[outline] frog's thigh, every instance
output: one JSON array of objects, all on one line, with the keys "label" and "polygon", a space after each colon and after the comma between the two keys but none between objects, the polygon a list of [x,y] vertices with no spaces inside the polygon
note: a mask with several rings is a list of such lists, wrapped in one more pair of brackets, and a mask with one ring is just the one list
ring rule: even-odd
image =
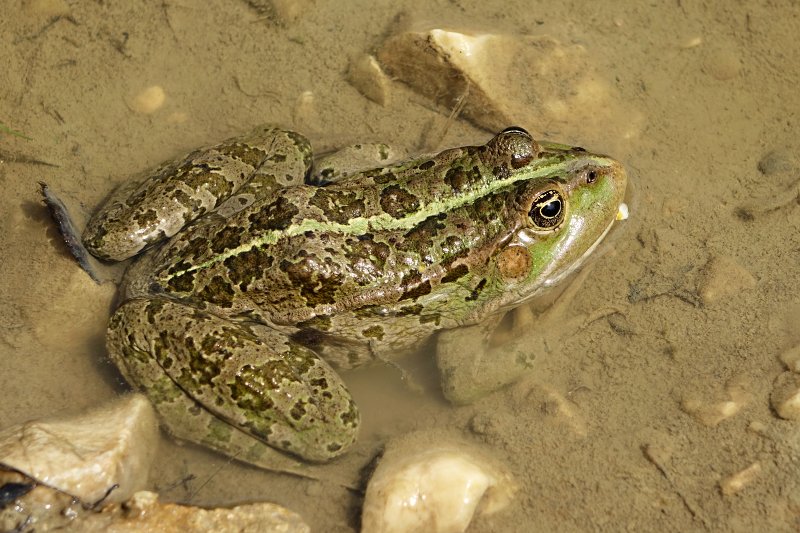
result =
[{"label": "frog's thigh", "polygon": [[258,447],[259,440],[279,449],[312,461],[324,461],[341,453],[356,439],[359,415],[346,387],[331,367],[309,350],[288,340],[285,336],[266,327],[260,327],[259,331],[185,304],[165,299],[133,299],[122,305],[111,318],[108,336],[109,354],[128,381],[151,398],[168,429],[177,436],[213,447],[230,455],[244,453],[257,456],[268,452]]},{"label": "frog's thigh", "polygon": [[249,145],[257,146],[267,154],[261,164],[256,166],[243,185],[217,208],[216,212],[223,216],[228,217],[257,201],[270,197],[274,192],[284,188],[303,184],[307,173],[312,165],[312,149],[309,141],[299,133],[266,125],[251,131],[251,137],[243,136],[241,141]]},{"label": "frog's thigh", "polygon": [[[205,213],[225,206],[223,214],[227,216],[248,204],[256,195],[288,185],[287,177],[300,183],[311,163],[311,149],[307,140],[300,135],[268,125],[262,125],[245,134],[193,152],[161,165],[132,184],[126,184],[111,196],[89,221],[83,236],[84,245],[94,256],[108,260],[122,260],[131,257],[147,247],[175,234],[187,224]],[[271,188],[266,185],[272,180]]]},{"label": "frog's thigh", "polygon": [[500,321],[500,318],[482,324],[442,331],[437,338],[437,364],[441,375],[443,395],[454,404],[465,404],[470,403],[516,380],[531,367],[531,355],[525,347],[516,342],[510,342],[497,347],[489,346],[488,340]]}]

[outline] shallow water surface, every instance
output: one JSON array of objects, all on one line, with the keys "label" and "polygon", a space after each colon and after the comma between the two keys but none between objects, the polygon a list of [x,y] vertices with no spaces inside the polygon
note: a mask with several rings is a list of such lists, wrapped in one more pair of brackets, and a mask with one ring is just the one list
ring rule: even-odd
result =
[{"label": "shallow water surface", "polygon": [[[508,511],[476,522],[470,531],[573,530],[796,530],[800,525],[800,423],[778,418],[769,405],[774,380],[786,369],[779,356],[800,342],[797,264],[800,260],[798,109],[800,105],[800,16],[795,2],[537,2],[362,2],[304,1],[292,3],[239,1],[119,3],[15,0],[0,21],[0,55],[5,72],[0,88],[0,121],[31,139],[0,133],[1,231],[0,298],[0,427],[59,412],[96,406],[127,389],[106,358],[103,338],[115,287],[95,285],[69,258],[40,201],[37,181],[45,181],[88,211],[124,179],[175,155],[268,121],[297,128],[323,149],[363,140],[384,140],[413,151],[484,142],[492,135],[463,120],[447,121],[447,113],[398,83],[385,107],[369,101],[346,81],[350,62],[375,48],[399,22],[514,35],[548,35],[567,45],[581,45],[608,89],[608,99],[568,99],[583,87],[562,87],[559,95],[575,105],[558,124],[520,124],[562,141],[613,154],[629,168],[635,190],[631,216],[587,274],[564,316],[596,316],[569,331],[537,361],[536,371],[522,381],[472,406],[450,407],[438,392],[434,365],[423,353],[402,362],[422,390],[405,385],[398,370],[387,365],[355,371],[347,378],[363,413],[365,426],[359,446],[317,482],[261,471],[164,438],[151,483],[166,499],[206,504],[272,499],[301,513],[317,531],[350,531],[358,527],[361,492],[347,487],[386,437],[437,426],[487,447],[516,475],[521,491]],[[151,115],[135,111],[134,96],[155,84],[165,90],[165,104]],[[719,483],[758,462],[758,474],[734,495],[724,494]],[[541,72],[516,72],[509,78],[522,86],[546,83]]]}]

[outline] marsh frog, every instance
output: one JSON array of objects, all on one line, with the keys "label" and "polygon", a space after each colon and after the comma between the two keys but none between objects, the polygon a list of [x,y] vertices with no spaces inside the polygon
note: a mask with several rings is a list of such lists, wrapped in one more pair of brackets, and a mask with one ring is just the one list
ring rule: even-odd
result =
[{"label": "marsh frog", "polygon": [[[120,292],[120,304],[111,317],[107,339],[108,353],[131,385],[149,395],[171,433],[257,464],[268,464],[277,450],[308,461],[326,461],[344,452],[356,438],[360,415],[335,367],[343,370],[378,359],[387,360],[418,345],[437,331],[473,325],[525,302],[575,269],[608,231],[617,214],[626,186],[626,172],[616,160],[578,148],[534,139],[523,128],[510,127],[479,146],[467,146],[397,162],[375,163],[365,170],[341,170],[332,165],[314,166],[310,143],[300,134],[272,126],[261,126],[248,133],[171,161],[113,195],[89,223],[83,242],[94,255],[110,261],[140,256],[127,271]],[[379,144],[376,159],[388,157]]]}]

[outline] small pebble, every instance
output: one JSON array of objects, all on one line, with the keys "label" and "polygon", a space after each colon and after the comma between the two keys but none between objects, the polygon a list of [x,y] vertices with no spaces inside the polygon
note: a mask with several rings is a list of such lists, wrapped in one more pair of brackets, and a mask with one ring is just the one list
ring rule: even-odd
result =
[{"label": "small pebble", "polygon": [[788,420],[800,420],[800,374],[788,371],[780,374],[776,379],[773,385],[773,389],[770,395],[770,402],[772,407],[780,418]]},{"label": "small pebble", "polygon": [[756,279],[749,271],[727,256],[715,256],[710,259],[704,268],[704,272],[699,289],[699,295],[703,305],[711,305],[723,299],[753,288],[756,284]]},{"label": "small pebble", "polygon": [[293,115],[293,120],[299,131],[303,131],[309,134],[313,134],[320,131],[319,115],[316,96],[312,91],[308,90],[301,93],[296,100]]},{"label": "small pebble", "polygon": [[314,7],[311,0],[271,0],[271,4],[276,14],[283,23],[294,23],[304,14],[312,12]]},{"label": "small pebble", "polygon": [[166,97],[165,92],[161,86],[155,85],[145,89],[140,92],[130,101],[129,105],[132,110],[141,114],[152,114],[164,105]]},{"label": "small pebble", "polygon": [[559,391],[548,385],[522,380],[513,389],[513,395],[516,405],[539,405],[539,409],[547,416],[549,420],[558,424],[564,424],[576,436],[582,438],[588,435],[588,424],[579,407]]},{"label": "small pebble", "polygon": [[690,414],[699,422],[709,427],[714,427],[723,421],[737,414],[742,409],[742,404],[732,401],[725,401],[708,404],[694,399],[686,400],[681,404],[684,411]]},{"label": "small pebble", "polygon": [[744,406],[751,400],[751,394],[747,391],[748,383],[739,378],[734,378],[727,383],[725,388],[728,398],[721,401],[707,401],[692,397],[683,400],[681,408],[701,423],[709,427],[714,427],[729,418],[739,413]]},{"label": "small pebble", "polygon": [[781,353],[780,358],[782,362],[786,365],[787,369],[791,371],[796,373],[800,373],[800,344],[797,345]]},{"label": "small pebble", "polygon": [[703,44],[703,38],[699,36],[695,36],[685,40],[680,46],[684,49],[694,48]]},{"label": "small pebble", "polygon": [[779,173],[787,172],[791,172],[797,168],[796,163],[787,151],[783,150],[773,150],[766,153],[757,163],[757,168],[762,175],[768,176]]},{"label": "small pebble", "polygon": [[348,74],[348,81],[360,92],[366,97],[379,105],[384,106],[389,102],[391,82],[388,77],[384,72],[375,57],[371,55],[364,55],[351,64]]},{"label": "small pebble", "polygon": [[629,206],[625,203],[621,203],[618,209],[618,212],[616,216],[616,221],[623,221],[629,219]]},{"label": "small pebble", "polygon": [[758,435],[763,436],[768,436],[769,432],[768,427],[763,422],[757,421],[751,421],[747,429],[752,432]]},{"label": "small pebble", "polygon": [[723,495],[730,496],[740,491],[755,480],[761,472],[762,468],[759,462],[755,462],[743,470],[742,470],[727,477],[720,481],[720,488]]}]

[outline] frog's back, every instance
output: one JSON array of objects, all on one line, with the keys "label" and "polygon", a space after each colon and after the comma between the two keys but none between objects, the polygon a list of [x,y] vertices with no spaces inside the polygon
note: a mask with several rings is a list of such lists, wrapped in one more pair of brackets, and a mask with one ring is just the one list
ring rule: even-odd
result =
[{"label": "frog's back", "polygon": [[[410,199],[398,199],[398,188],[357,186],[318,188],[304,186],[285,190],[265,206],[244,211],[226,221],[209,219],[195,225],[156,252],[148,269],[151,273],[149,289],[173,294],[178,297],[195,297],[226,309],[252,305],[268,310],[274,321],[290,324],[318,315],[330,315],[374,305],[388,306],[408,304],[442,284],[454,270],[463,272],[473,255],[501,238],[509,224],[506,198],[496,197],[492,206],[470,204],[454,209],[425,213],[421,202],[400,208],[399,204]],[[394,216],[387,213],[387,206],[393,210]]]}]

